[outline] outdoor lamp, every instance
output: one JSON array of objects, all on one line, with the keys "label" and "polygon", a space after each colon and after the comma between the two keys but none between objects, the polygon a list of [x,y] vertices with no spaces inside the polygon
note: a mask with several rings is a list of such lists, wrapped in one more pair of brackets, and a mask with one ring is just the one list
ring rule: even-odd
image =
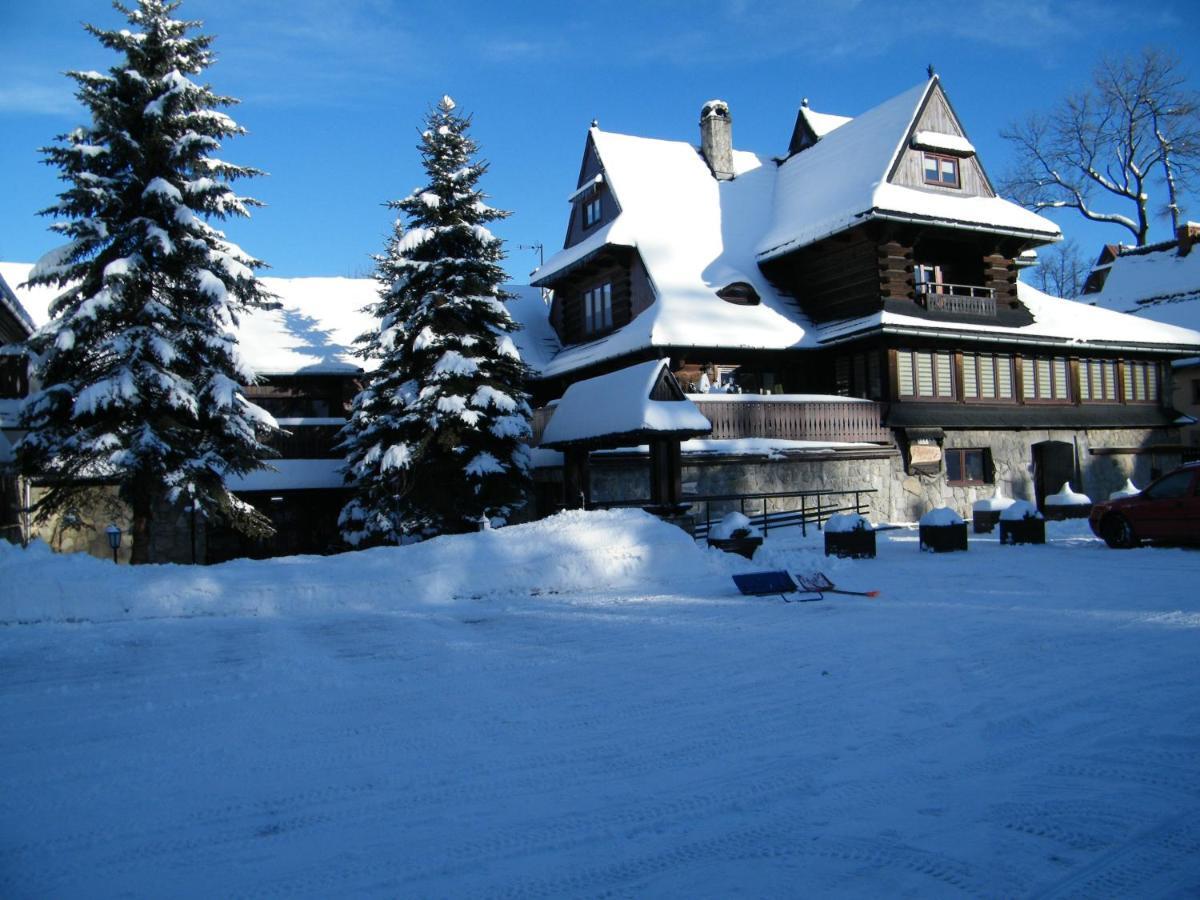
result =
[{"label": "outdoor lamp", "polygon": [[122,534],[122,530],[112,522],[106,527],[106,532],[110,548],[112,549],[114,563],[117,563],[118,550],[120,546]]}]

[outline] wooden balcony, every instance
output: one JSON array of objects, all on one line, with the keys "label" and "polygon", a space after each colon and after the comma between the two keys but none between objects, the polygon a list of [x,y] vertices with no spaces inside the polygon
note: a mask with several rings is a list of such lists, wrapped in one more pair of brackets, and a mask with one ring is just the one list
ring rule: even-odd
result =
[{"label": "wooden balcony", "polygon": [[[892,444],[891,431],[883,425],[881,404],[871,401],[823,395],[786,395],[688,394],[689,398],[714,425],[710,439],[725,440],[749,438],[764,438],[801,441]],[[535,447],[553,411],[553,406],[535,409],[533,423]]]},{"label": "wooden balcony", "polygon": [[918,301],[929,311],[962,315],[977,316],[981,318],[995,318],[997,309],[994,289],[978,286],[928,282],[916,284],[916,293]]},{"label": "wooden balcony", "polygon": [[688,395],[713,424],[712,439],[765,438],[802,441],[891,443],[891,431],[883,425],[881,405],[872,401],[819,395]]}]

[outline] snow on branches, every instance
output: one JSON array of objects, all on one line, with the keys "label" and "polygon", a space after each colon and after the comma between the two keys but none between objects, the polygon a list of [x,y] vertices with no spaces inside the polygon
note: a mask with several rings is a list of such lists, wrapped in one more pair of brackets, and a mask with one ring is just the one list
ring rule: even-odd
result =
[{"label": "snow on branches", "polygon": [[53,483],[39,509],[46,516],[65,509],[88,482],[98,477],[117,484],[122,498],[133,507],[133,561],[150,561],[149,540],[152,510],[185,489],[199,504],[236,511],[236,520],[262,530],[228,494],[224,479],[258,469],[272,453],[261,440],[275,427],[270,417],[245,399],[240,385],[253,378],[238,355],[233,329],[240,311],[266,304],[270,298],[253,272],[263,264],[226,240],[209,221],[245,213],[258,202],[235,193],[230,182],[259,172],[213,158],[222,140],[244,132],[221,108],[236,103],[193,79],[212,62],[211,36],[192,34],[200,23],[172,18],[179,2],[141,0],[131,9],[118,5],[131,26],[120,30],[85,29],[122,58],[108,73],[69,72],[91,123],[68,132],[42,151],[66,185],[55,204],[43,211],[68,242],[39,260],[28,282],[65,289],[51,309],[52,321],[28,339],[27,346],[41,390],[24,407],[22,425],[29,433],[16,449],[21,470]]},{"label": "snow on branches", "polygon": [[446,96],[427,118],[419,149],[429,182],[390,206],[401,214],[383,253],[375,257],[380,300],[370,308],[380,325],[359,339],[359,354],[380,361],[357,399],[343,437],[348,476],[356,493],[339,518],[344,538],[355,546],[423,539],[436,534],[476,530],[482,521],[502,525],[522,503],[528,479],[529,404],[523,389],[525,369],[508,334],[516,328],[504,304],[501,242],[485,226],[508,213],[488,207],[477,184],[488,167],[474,158],[478,148],[467,134],[469,119],[456,115],[454,102]]}]

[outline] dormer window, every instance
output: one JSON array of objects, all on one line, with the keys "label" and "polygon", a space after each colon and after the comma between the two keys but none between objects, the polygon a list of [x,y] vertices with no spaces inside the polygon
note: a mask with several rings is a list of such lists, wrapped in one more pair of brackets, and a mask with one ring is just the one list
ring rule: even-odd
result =
[{"label": "dormer window", "polygon": [[584,336],[598,335],[613,329],[612,300],[612,288],[611,283],[604,283],[584,292],[583,298],[584,312]]},{"label": "dormer window", "polygon": [[935,185],[943,187],[960,188],[959,161],[956,157],[926,152],[923,157],[924,183],[930,185]]},{"label": "dormer window", "polygon": [[595,225],[600,221],[602,212],[602,206],[600,194],[596,192],[589,198],[585,199],[583,209],[583,227],[586,229]]},{"label": "dormer window", "polygon": [[754,287],[748,283],[739,281],[729,284],[716,292],[718,297],[732,304],[749,306],[758,304],[762,301]]}]

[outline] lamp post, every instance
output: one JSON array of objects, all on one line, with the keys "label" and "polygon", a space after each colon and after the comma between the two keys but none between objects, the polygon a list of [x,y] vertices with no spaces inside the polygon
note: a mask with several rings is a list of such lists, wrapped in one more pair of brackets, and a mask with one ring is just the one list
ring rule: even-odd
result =
[{"label": "lamp post", "polygon": [[122,530],[114,523],[110,523],[106,529],[106,534],[108,539],[109,545],[112,550],[114,564],[118,563],[118,550],[120,546],[122,534]]}]

